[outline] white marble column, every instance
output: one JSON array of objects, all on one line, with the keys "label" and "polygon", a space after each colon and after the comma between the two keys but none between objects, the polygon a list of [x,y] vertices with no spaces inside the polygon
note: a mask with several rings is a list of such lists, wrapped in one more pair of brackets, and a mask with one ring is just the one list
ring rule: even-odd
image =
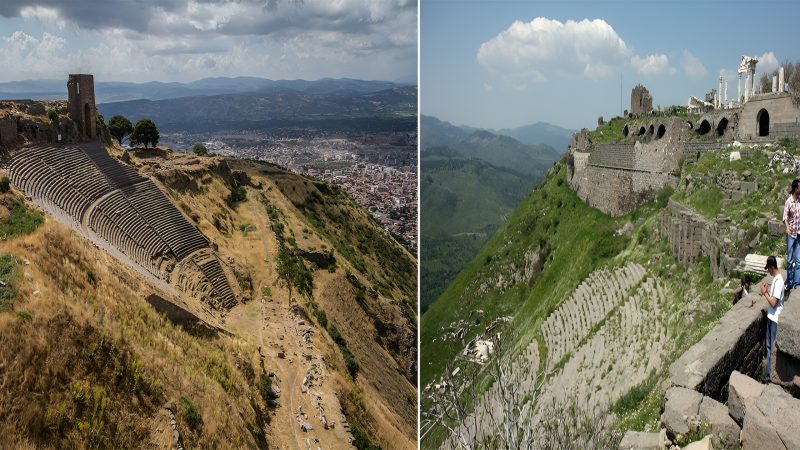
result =
[{"label": "white marble column", "polygon": [[738,74],[737,101],[736,99],[737,103],[741,102],[741,88],[742,74],[740,71]]},{"label": "white marble column", "polygon": [[748,69],[745,74],[745,87],[744,102],[746,103],[749,99],[749,94],[750,88],[749,90],[750,78],[750,72]]},{"label": "white marble column", "polygon": [[779,69],[778,76],[778,85],[779,83],[778,90],[780,92],[784,92],[785,76],[784,67],[780,67]]}]

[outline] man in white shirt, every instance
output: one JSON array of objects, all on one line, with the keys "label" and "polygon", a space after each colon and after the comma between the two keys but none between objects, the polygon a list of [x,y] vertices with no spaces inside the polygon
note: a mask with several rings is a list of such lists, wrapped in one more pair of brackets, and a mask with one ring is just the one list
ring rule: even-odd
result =
[{"label": "man in white shirt", "polygon": [[778,268],[775,256],[768,256],[765,268],[773,278],[771,285],[768,289],[766,283],[761,283],[760,292],[761,296],[765,297],[768,303],[766,326],[766,335],[765,339],[766,347],[766,365],[765,374],[762,379],[762,383],[770,382],[771,362],[772,348],[773,348],[777,332],[778,318],[783,308],[784,300],[784,283],[783,278]]}]

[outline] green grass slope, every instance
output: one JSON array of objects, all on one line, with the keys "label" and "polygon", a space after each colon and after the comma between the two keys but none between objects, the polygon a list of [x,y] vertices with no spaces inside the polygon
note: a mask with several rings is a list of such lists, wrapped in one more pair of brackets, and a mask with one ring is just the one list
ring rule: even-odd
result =
[{"label": "green grass slope", "polygon": [[[466,345],[498,317],[510,316],[512,320],[498,330],[514,340],[504,346],[517,355],[532,342],[538,342],[541,356],[545,354],[540,325],[574,290],[587,275],[600,267],[613,267],[636,261],[646,267],[649,274],[663,281],[674,297],[668,323],[667,357],[662,368],[610,406],[617,416],[616,425],[619,429],[653,430],[657,429],[662,395],[658,386],[667,376],[666,371],[670,363],[711,330],[730,305],[729,289],[737,285],[736,273],[729,278],[712,280],[707,257],[691,267],[680,264],[671,256],[667,239],[659,233],[661,213],[669,198],[689,205],[709,217],[726,215],[747,239],[760,232],[757,247],[748,247],[730,230],[734,251],[780,254],[786,252],[782,236],[769,236],[764,225],[764,219],[778,219],[789,181],[797,175],[769,167],[770,152],[781,150],[793,155],[800,153],[796,142],[786,141],[775,147],[742,151],[742,161],[729,161],[730,148],[707,153],[696,162],[685,162],[678,190],[664,189],[652,200],[626,216],[614,218],[584,204],[566,184],[566,165],[561,161],[548,172],[544,182],[531,192],[421,318],[421,381],[423,414],[432,406],[424,393],[425,386],[438,379],[447,361],[455,360]],[[759,186],[758,190],[740,200],[722,200],[721,196],[707,194],[722,176],[740,178],[746,169]],[[424,419],[422,448],[436,448],[446,436],[444,430],[434,427],[428,432]],[[619,235],[615,233],[628,223],[633,227],[631,233]],[[467,334],[460,340],[452,338],[453,332],[465,329]],[[482,309],[483,315],[473,314]]]},{"label": "green grass slope", "polygon": [[425,232],[422,238],[421,257],[424,262],[422,270],[422,305],[423,310],[440,295],[444,288],[477,252],[505,218],[533,187],[535,180],[508,169],[496,167],[481,160],[433,155],[425,155],[422,159],[422,202],[421,225]]}]

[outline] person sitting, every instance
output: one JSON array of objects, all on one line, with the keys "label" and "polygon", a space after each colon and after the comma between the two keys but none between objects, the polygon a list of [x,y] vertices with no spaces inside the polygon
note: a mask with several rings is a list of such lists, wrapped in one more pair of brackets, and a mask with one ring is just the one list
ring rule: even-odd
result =
[{"label": "person sitting", "polygon": [[748,294],[751,287],[751,282],[748,276],[744,276],[741,280],[740,288],[739,286],[734,292],[733,304],[735,305],[740,300]]}]

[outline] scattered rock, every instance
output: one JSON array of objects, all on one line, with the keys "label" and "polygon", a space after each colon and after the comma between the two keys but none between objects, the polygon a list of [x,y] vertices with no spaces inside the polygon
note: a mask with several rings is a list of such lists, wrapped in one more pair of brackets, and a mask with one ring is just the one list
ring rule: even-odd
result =
[{"label": "scattered rock", "polygon": [[691,443],[682,448],[684,450],[713,450],[711,436],[707,434],[702,440]]},{"label": "scattered rock", "polygon": [[726,406],[709,397],[703,397],[699,410],[699,416],[709,424],[711,433],[711,439],[715,447],[724,448],[738,444],[740,432],[740,427],[731,417]]},{"label": "scattered rock", "polygon": [[703,395],[693,390],[677,386],[673,386],[666,392],[664,411],[661,417],[661,423],[667,430],[667,434],[671,438],[678,434],[685,434],[690,431],[687,423],[687,419],[697,415]]},{"label": "scattered rock", "polygon": [[764,386],[757,381],[737,371],[732,371],[729,381],[727,405],[729,415],[739,423],[741,424],[747,412],[748,405],[757,399],[763,392]]},{"label": "scattered rock", "polygon": [[619,445],[619,450],[659,450],[663,448],[663,443],[661,433],[650,433],[634,431],[627,431],[623,437]]}]

